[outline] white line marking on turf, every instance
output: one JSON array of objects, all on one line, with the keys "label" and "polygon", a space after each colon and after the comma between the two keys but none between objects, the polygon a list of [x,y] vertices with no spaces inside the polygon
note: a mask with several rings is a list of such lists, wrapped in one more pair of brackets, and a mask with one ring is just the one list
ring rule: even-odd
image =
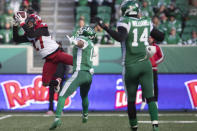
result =
[{"label": "white line marking on turf", "polygon": [[[179,123],[177,124],[183,123],[188,124],[197,123],[197,121],[159,121],[159,123],[164,123],[162,124],[169,123]],[[146,124],[147,122],[147,124],[152,122],[150,121],[139,121],[137,122]]]},{"label": "white line marking on turf", "polygon": [[0,117],[0,121],[1,120],[11,117],[13,115],[8,115]]},{"label": "white line marking on turf", "polygon": [[[106,117],[110,116],[119,117],[125,117],[129,116],[125,113],[108,114],[105,113],[101,114],[103,113],[89,113],[89,116],[96,116],[100,117],[101,115],[101,117],[106,116]],[[12,114],[12,116],[44,116],[42,117],[55,116],[53,115],[39,114],[29,113],[25,114],[26,113],[22,114]],[[168,116],[166,117],[173,116],[197,116],[197,114],[191,114],[193,113],[189,114],[180,114],[176,113],[178,114],[174,113],[176,114],[159,114],[159,116]],[[61,116],[81,116],[81,114],[79,113],[66,113],[68,112],[65,113]],[[148,116],[149,118],[149,114],[139,114],[136,116]]]},{"label": "white line marking on turf", "polygon": [[[0,117],[0,120],[15,116],[20,116],[18,117],[23,116],[21,117],[25,116],[29,117],[30,115],[31,117],[33,116],[37,117],[36,116],[46,117],[50,117],[51,116],[49,115],[43,114],[45,115],[39,114],[14,114],[12,115],[7,115]],[[160,121],[158,122],[162,124],[172,123],[179,124],[183,123],[188,124],[197,123],[197,121],[178,121],[174,120],[176,121]],[[101,114],[97,113],[99,114],[94,113],[96,114],[92,113],[94,114],[89,114],[89,116],[104,116],[109,117],[107,116],[123,117],[127,116],[127,114]],[[197,116],[197,115],[191,114],[160,114],[160,116],[170,116],[168,115],[173,116]],[[63,116],[69,116],[73,117],[71,116],[76,117],[74,116],[78,117],[82,115],[79,113],[68,114],[70,113],[62,115]],[[152,122],[150,121],[137,121],[140,123],[148,124]],[[137,116],[149,116],[149,114],[140,114]],[[55,115],[51,115],[53,118],[54,116]]]}]

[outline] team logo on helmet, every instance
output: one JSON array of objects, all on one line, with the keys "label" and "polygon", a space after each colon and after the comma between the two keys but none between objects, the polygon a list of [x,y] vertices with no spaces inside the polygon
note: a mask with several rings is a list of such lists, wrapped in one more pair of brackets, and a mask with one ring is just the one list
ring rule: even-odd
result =
[{"label": "team logo on helmet", "polygon": [[139,11],[139,7],[138,3],[134,0],[127,0],[123,1],[123,3],[121,4],[121,8],[122,14],[123,16],[132,15],[137,15]]},{"label": "team logo on helmet", "polygon": [[79,36],[83,36],[87,37],[92,40],[96,37],[96,31],[95,33],[94,29],[90,28],[92,27],[86,26],[85,27],[81,27],[77,32],[78,37]]}]

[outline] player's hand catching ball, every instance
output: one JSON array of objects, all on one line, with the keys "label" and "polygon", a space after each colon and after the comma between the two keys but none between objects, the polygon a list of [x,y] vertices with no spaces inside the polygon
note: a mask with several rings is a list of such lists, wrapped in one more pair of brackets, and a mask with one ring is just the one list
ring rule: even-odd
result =
[{"label": "player's hand catching ball", "polygon": [[68,35],[65,36],[68,38],[70,44],[78,45],[77,44],[77,42],[74,37],[71,37]]},{"label": "player's hand catching ball", "polygon": [[14,16],[15,20],[16,21],[20,23],[20,24],[24,24],[27,17],[27,15],[25,11],[19,11],[17,12],[16,12]]}]

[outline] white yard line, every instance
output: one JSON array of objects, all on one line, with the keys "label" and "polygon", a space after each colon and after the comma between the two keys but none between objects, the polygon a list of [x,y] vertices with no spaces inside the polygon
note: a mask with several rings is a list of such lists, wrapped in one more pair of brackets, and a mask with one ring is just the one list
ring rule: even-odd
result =
[{"label": "white yard line", "polygon": [[[106,113],[89,113],[89,116],[99,116],[97,117],[102,116],[100,117],[104,116],[109,117],[107,116],[122,117],[129,116],[125,113],[110,113],[112,114],[108,113],[110,114]],[[159,116],[167,116],[165,117],[174,116],[193,116],[197,117],[197,114],[188,113],[188,114],[171,113],[166,114],[166,113],[162,114],[159,114]],[[43,113],[44,114],[30,113],[25,114],[27,113],[21,114],[21,113],[19,114],[9,113],[13,115],[10,116],[42,116],[46,117],[51,116],[55,116],[53,115],[47,115]],[[68,112],[65,113],[61,116],[81,116],[81,114],[79,113],[68,113],[70,112],[66,113]],[[145,116],[149,117],[149,114],[139,114],[136,116]],[[1,114],[0,116],[2,116]],[[7,116],[9,116],[8,114]]]},{"label": "white yard line", "polygon": [[[197,121],[159,121],[160,124],[164,123],[162,124],[170,123],[174,123],[178,124],[182,123],[183,125],[183,123],[188,124],[197,123]],[[145,123],[143,124],[150,123],[151,123],[151,121],[137,121],[140,123]]]},{"label": "white yard line", "polygon": [[[37,116],[44,117],[52,117],[50,116],[54,117],[54,115],[36,114],[37,113],[33,114],[31,113],[30,115],[29,113],[27,114],[23,113],[25,114],[17,114],[7,115],[0,117],[0,120],[6,119],[7,118],[15,116],[18,117],[31,117],[29,116],[34,117],[39,117]],[[102,113],[104,114],[100,113],[93,113],[91,114],[90,112],[89,116],[94,116],[101,117],[106,116],[106,117],[110,116],[119,117],[127,117],[127,114],[120,113],[116,114],[108,114]],[[179,124],[183,123],[188,124],[197,123],[197,121],[176,121],[178,120],[172,121],[166,121],[168,120],[164,121],[163,120],[158,122],[162,124],[172,123]],[[159,116],[195,116],[196,118],[197,114],[180,114],[176,113],[172,114],[167,114],[163,113],[165,114],[159,114]],[[63,117],[67,116],[71,116],[76,117],[74,116],[78,117],[82,115],[79,113],[64,113],[66,114],[62,115]],[[137,121],[140,123],[148,124],[152,122],[150,121]],[[149,114],[140,114],[137,116],[149,116]]]},{"label": "white yard line", "polygon": [[6,115],[1,117],[0,116],[0,120],[1,120],[8,118],[13,116],[11,115]]}]

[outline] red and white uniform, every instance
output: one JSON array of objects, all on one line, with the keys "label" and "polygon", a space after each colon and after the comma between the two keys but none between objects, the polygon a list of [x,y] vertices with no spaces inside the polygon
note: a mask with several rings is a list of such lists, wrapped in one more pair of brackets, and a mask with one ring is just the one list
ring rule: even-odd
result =
[{"label": "red and white uniform", "polygon": [[33,14],[28,17],[30,21],[34,19],[36,23],[34,28],[29,28],[27,24],[23,23],[20,24],[20,26],[24,29],[25,33],[23,36],[19,36],[18,33],[17,26],[15,27],[13,27],[14,40],[19,43],[24,42],[31,42],[36,50],[38,51],[41,56],[41,57],[45,59],[45,62],[43,67],[42,80],[43,84],[46,85],[53,79],[56,79],[52,77],[56,71],[56,70],[58,63],[63,63],[67,65],[72,65],[73,63],[73,57],[59,49],[59,45],[57,44],[55,40],[52,39],[49,33],[47,24],[43,23],[41,19],[38,15]]},{"label": "red and white uniform", "polygon": [[57,50],[59,46],[56,42],[57,41],[55,41],[50,37],[52,36],[42,36],[38,39],[32,38],[34,39],[28,38],[28,40],[32,42],[35,49],[38,51],[42,58],[44,58],[49,55],[51,54]]},{"label": "red and white uniform", "polygon": [[151,44],[156,47],[156,52],[150,59],[152,65],[152,69],[156,71],[157,71],[157,65],[161,63],[163,61],[164,57],[162,50],[156,43]]}]

